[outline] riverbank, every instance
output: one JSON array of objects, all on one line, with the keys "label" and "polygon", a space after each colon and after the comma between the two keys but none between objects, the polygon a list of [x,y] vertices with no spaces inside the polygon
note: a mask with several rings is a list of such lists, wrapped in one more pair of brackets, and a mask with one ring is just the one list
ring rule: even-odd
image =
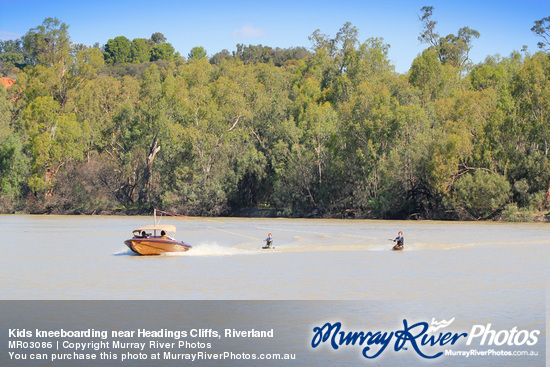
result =
[{"label": "riverbank", "polygon": [[[477,218],[461,213],[416,213],[400,217],[396,216],[388,217],[378,216],[371,211],[363,211],[355,209],[348,209],[342,212],[335,213],[331,212],[321,212],[316,209],[300,216],[296,215],[288,215],[282,210],[270,208],[240,208],[217,216],[209,215],[201,215],[197,213],[183,213],[176,211],[173,213],[178,214],[201,217],[222,217],[245,218],[272,218],[305,219],[317,218],[318,219],[355,219],[362,220],[366,219],[379,220],[409,220],[413,221],[430,220],[457,221],[473,221],[506,222],[541,223],[550,222],[550,212],[541,211],[519,210],[505,210],[490,218]],[[78,209],[74,210],[61,210],[58,208],[44,208],[40,210],[0,211],[0,214],[21,214],[44,215],[74,215],[127,216],[150,216],[154,208],[145,208],[141,207],[131,208],[126,208],[120,207],[111,209],[85,210]]]}]

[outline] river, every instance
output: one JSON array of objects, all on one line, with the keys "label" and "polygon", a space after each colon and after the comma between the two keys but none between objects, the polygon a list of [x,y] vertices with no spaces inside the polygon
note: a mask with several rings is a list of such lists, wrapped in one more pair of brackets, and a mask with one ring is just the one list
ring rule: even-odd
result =
[{"label": "river", "polygon": [[[455,325],[469,327],[473,323],[500,322],[505,325],[521,324],[523,328],[543,327],[547,330],[550,246],[549,225],[545,223],[520,223],[409,221],[295,219],[208,218],[163,218],[162,224],[174,224],[177,228],[176,238],[192,245],[192,249],[186,253],[152,257],[136,256],[123,243],[135,228],[152,223],[153,218],[125,216],[55,216],[1,215],[0,222],[2,256],[0,260],[1,300],[225,300],[314,301],[318,300],[367,302],[383,313],[371,325],[384,327],[384,320],[424,319],[428,322],[433,318],[445,319],[456,318]],[[390,250],[398,231],[404,231],[405,249],[399,253]],[[275,250],[262,250],[261,246],[268,233],[273,233]],[[543,344],[537,351],[545,354]],[[546,342],[546,332],[542,331],[542,339]]]}]

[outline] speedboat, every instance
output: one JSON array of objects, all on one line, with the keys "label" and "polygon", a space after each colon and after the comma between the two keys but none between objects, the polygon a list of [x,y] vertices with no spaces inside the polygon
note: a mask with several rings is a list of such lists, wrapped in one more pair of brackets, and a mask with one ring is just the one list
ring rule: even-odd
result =
[{"label": "speedboat", "polygon": [[147,225],[133,231],[133,236],[134,237],[123,242],[134,252],[141,255],[159,255],[163,253],[178,252],[184,252],[189,250],[192,246],[181,241],[177,241],[168,235],[176,233],[176,227],[173,225]]}]

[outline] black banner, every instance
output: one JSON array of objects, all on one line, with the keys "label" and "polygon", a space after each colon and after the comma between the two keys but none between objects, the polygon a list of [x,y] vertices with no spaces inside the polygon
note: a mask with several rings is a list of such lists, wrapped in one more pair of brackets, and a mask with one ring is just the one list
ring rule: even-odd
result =
[{"label": "black banner", "polygon": [[0,366],[177,366],[186,365],[209,366],[309,366],[394,365],[421,366],[436,363],[451,366],[545,366],[545,312],[529,318],[535,323],[496,317],[490,320],[465,319],[463,315],[444,320],[435,318],[422,319],[387,317],[387,310],[395,310],[396,303],[383,301],[1,301]]}]

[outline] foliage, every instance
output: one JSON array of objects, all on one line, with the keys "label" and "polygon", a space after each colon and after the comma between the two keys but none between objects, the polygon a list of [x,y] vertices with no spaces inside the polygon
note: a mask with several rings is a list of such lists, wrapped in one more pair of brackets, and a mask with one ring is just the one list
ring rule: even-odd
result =
[{"label": "foliage", "polygon": [[463,208],[476,219],[492,217],[498,210],[502,210],[509,199],[510,186],[505,177],[502,175],[492,173],[482,170],[478,170],[473,174],[468,174],[461,177],[456,184],[456,201],[459,207]]},{"label": "foliage", "polygon": [[25,185],[25,180],[28,175],[29,163],[27,158],[23,151],[22,143],[23,139],[15,133],[11,125],[10,112],[10,108],[7,91],[0,87],[0,211],[5,212],[9,212],[17,207],[17,203],[21,198]]},{"label": "foliage", "polygon": [[201,46],[195,46],[197,47],[193,47],[188,55],[188,58],[191,59],[200,59],[205,58],[207,57],[207,53],[205,49]]},{"label": "foliage", "polygon": [[[467,56],[478,33],[467,26],[443,38],[437,32],[432,7],[422,8],[420,40],[428,44],[405,75],[396,74],[388,56],[389,45],[377,37],[360,40],[358,29],[348,22],[333,36],[313,31],[311,51],[300,47],[283,49],[260,45],[237,45],[236,51],[222,50],[208,60],[202,47],[193,48],[185,61],[160,32],[148,39],[119,36],[109,40],[103,48],[71,44],[67,25],[52,17],[17,41],[0,43],[0,59],[4,72],[17,73],[16,85],[0,92],[0,212],[106,213],[118,210],[145,212],[156,206],[192,215],[229,215],[249,207],[268,208],[279,215],[383,218],[474,219],[530,220],[550,209],[550,59],[546,50],[531,54],[512,53],[509,57],[489,56],[480,64],[471,66]],[[546,24],[543,18],[533,31],[544,37]]]},{"label": "foliage", "polygon": [[462,69],[468,65],[469,59],[469,52],[472,47],[472,38],[480,38],[479,32],[468,27],[459,28],[457,35],[452,34],[442,37],[436,32],[435,27],[437,23],[432,17],[434,8],[431,6],[425,6],[420,10],[424,12],[420,20],[423,30],[419,37],[419,41],[430,45],[430,49],[434,50],[438,56],[439,60],[443,65],[447,64]]},{"label": "foliage", "polygon": [[159,32],[156,32],[152,34],[150,40],[155,44],[160,44],[166,42],[166,38],[163,34]]},{"label": "foliage", "polygon": [[175,59],[179,56],[175,52],[174,47],[169,43],[159,43],[161,44],[156,44],[151,48],[150,53],[150,61],[166,60],[170,60]]},{"label": "foliage", "polygon": [[534,22],[534,26],[530,30],[537,35],[543,39],[538,44],[539,49],[547,49],[550,45],[550,17],[546,17],[541,19]]},{"label": "foliage", "polygon": [[109,40],[105,46],[104,57],[107,64],[127,63],[132,61],[131,43],[129,39],[124,36],[119,36]]},{"label": "foliage", "polygon": [[46,18],[42,24],[28,31],[23,38],[23,49],[25,56],[25,63],[32,66],[39,65],[44,65],[51,66],[57,64],[65,58],[68,58],[70,42],[68,30],[69,26],[61,22],[56,18]]},{"label": "foliage", "polygon": [[104,55],[105,63],[109,65],[134,63],[137,64],[146,62],[163,60],[167,61],[176,59],[180,55],[176,53],[174,47],[169,43],[165,43],[166,39],[162,34],[157,32],[152,35],[151,39],[137,38],[131,41],[124,36],[119,36],[109,40],[104,47]]},{"label": "foliage", "polygon": [[[282,66],[309,57],[310,53],[305,48],[301,47],[290,48],[288,49],[272,48],[268,46],[258,45],[252,45],[236,44],[236,51],[232,53],[232,58],[237,59],[246,64],[268,63],[272,63],[277,66]],[[211,63],[218,63],[217,59],[229,58],[229,52],[224,49],[221,53],[217,54],[211,59]]]},{"label": "foliage", "polygon": [[131,41],[131,59],[132,63],[139,63],[148,62],[150,59],[150,54],[148,40],[141,38],[137,38]]},{"label": "foliage", "polygon": [[15,74],[17,68],[22,68],[24,65],[24,56],[21,38],[16,40],[10,40],[0,41],[0,74],[4,76],[11,76]]}]

